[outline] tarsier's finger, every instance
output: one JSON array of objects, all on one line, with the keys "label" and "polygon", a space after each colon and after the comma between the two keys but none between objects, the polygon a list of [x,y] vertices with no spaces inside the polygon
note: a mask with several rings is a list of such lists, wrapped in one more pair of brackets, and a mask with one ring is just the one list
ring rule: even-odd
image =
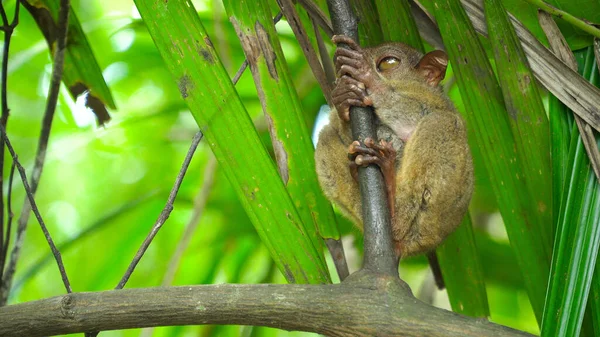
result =
[{"label": "tarsier's finger", "polygon": [[353,49],[358,50],[360,49],[360,46],[351,38],[347,36],[343,35],[334,35],[332,38],[332,42],[336,44],[338,44],[342,43]]},{"label": "tarsier's finger", "polygon": [[351,77],[360,82],[367,88],[371,86],[374,81],[373,75],[370,70],[366,70],[362,68],[357,68],[353,66],[346,64],[342,64],[339,69],[337,75],[339,77],[346,75]]},{"label": "tarsier's finger", "polygon": [[363,77],[358,69],[353,67],[346,64],[342,64],[340,68],[338,75],[338,76],[342,77],[340,76],[346,75],[354,78],[360,81],[360,78]]},{"label": "tarsier's finger", "polygon": [[372,138],[366,138],[364,142],[365,146],[376,150],[380,152],[380,156],[387,157],[395,157],[396,155],[396,151],[390,143],[382,139],[378,142],[380,143],[375,142]]},{"label": "tarsier's finger", "polygon": [[336,87],[332,93],[332,98],[334,102],[335,103],[339,104],[343,103],[343,100],[348,99],[358,99],[362,100],[362,95],[359,88],[355,88],[347,86],[342,86],[344,87]]},{"label": "tarsier's finger", "polygon": [[344,121],[349,122],[350,120],[350,107],[353,106],[363,106],[361,100],[355,99],[348,99],[342,103],[338,106],[336,106],[336,110],[337,110],[339,118],[343,120]]},{"label": "tarsier's finger", "polygon": [[362,103],[357,105],[362,106],[372,105],[372,101],[369,97],[362,83],[346,75],[339,78],[332,93],[334,103],[339,100],[343,98],[346,93],[352,93],[356,96],[347,97],[350,98],[358,98]]},{"label": "tarsier's finger", "polygon": [[377,156],[377,151],[368,147],[364,146],[364,145],[357,141],[355,141],[350,144],[348,151],[349,156],[355,156],[356,159],[356,155],[360,155]]},{"label": "tarsier's finger", "polygon": [[361,65],[362,65],[363,61],[359,59],[350,58],[345,56],[340,56],[335,59],[336,68],[339,74],[339,70],[340,71],[342,66],[346,65],[357,69],[360,69]]},{"label": "tarsier's finger", "polygon": [[349,85],[353,85],[363,90],[365,89],[365,84],[349,76],[345,75],[340,77],[339,77],[336,83],[340,83]]},{"label": "tarsier's finger", "polygon": [[386,140],[381,139],[379,143],[379,148],[383,151],[387,152],[394,155],[395,157],[396,151],[392,145],[392,143],[390,142],[384,141]]},{"label": "tarsier's finger", "polygon": [[358,151],[355,150],[356,147],[361,146],[360,142],[355,140],[349,145],[348,150],[348,158],[353,161]]},{"label": "tarsier's finger", "polygon": [[362,99],[360,95],[352,91],[348,91],[346,92],[340,93],[332,96],[332,100],[336,108],[339,106],[365,106]]},{"label": "tarsier's finger", "polygon": [[358,60],[364,60],[364,58],[363,53],[355,50],[343,48],[337,48],[335,52],[334,53],[334,60],[338,59],[340,57],[345,57]]},{"label": "tarsier's finger", "polygon": [[357,155],[355,159],[355,163],[359,166],[366,166],[371,164],[375,164],[380,165],[381,163],[381,159],[377,156],[360,154],[362,155]]},{"label": "tarsier's finger", "polygon": [[364,83],[361,82],[349,76],[345,75],[340,77],[339,77],[336,83],[337,84],[351,85],[356,87],[359,89],[364,91],[365,87]]}]

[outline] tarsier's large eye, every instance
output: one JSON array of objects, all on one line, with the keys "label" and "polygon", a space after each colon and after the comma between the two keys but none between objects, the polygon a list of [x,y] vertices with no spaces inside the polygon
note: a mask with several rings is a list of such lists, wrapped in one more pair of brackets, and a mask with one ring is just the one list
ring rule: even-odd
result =
[{"label": "tarsier's large eye", "polygon": [[379,71],[384,71],[392,69],[400,65],[401,61],[397,58],[392,56],[389,56],[384,58],[378,63],[377,67]]}]

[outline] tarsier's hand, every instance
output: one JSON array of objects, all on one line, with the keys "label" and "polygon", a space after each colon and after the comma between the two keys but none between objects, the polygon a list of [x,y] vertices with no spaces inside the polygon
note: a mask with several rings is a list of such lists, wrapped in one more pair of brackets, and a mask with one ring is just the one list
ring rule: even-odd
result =
[{"label": "tarsier's hand", "polygon": [[337,35],[331,39],[335,44],[344,43],[349,48],[337,48],[334,55],[335,66],[338,79],[335,87],[332,92],[332,100],[341,119],[345,121],[349,121],[349,112],[350,106],[369,106],[373,104],[371,99],[369,98],[366,90],[373,81],[373,73],[364,52],[359,45],[347,36]]}]

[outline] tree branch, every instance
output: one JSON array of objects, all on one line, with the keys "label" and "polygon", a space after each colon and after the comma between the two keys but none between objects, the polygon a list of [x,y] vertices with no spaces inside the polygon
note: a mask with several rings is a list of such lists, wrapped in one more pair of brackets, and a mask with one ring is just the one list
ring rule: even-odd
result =
[{"label": "tree branch", "polygon": [[167,286],[171,285],[175,277],[175,275],[179,267],[184,253],[188,247],[195,232],[198,227],[211,191],[213,186],[215,173],[217,168],[217,162],[214,156],[211,156],[206,166],[203,174],[204,176],[200,191],[199,191],[194,200],[194,205],[193,212],[175,249],[167,265],[168,268],[163,277],[162,286]]},{"label": "tree branch", "polygon": [[[5,128],[4,128],[0,122],[0,133],[2,140],[6,145],[13,159],[14,164],[18,170],[26,192],[26,197],[34,214],[37,219],[47,242],[57,263],[65,289],[68,293],[72,293],[70,282],[66,273],[60,252],[56,246],[39,211],[35,201],[33,191],[29,184],[24,167],[20,163],[7,135]],[[2,284],[3,290],[2,295],[7,297],[1,299],[4,304],[8,295],[9,287],[5,287],[7,283],[5,282]],[[10,281],[12,278],[4,281]]]},{"label": "tree branch", "polygon": [[[392,247],[390,216],[384,182],[380,169],[375,165],[358,168],[358,178],[363,209],[364,229],[364,268],[378,274],[398,277],[398,260]],[[357,30],[357,20],[353,13],[347,0],[327,0],[334,30],[337,35],[345,35],[351,37],[356,41],[358,37]],[[372,108],[352,107],[350,114],[353,138],[362,142],[367,138],[377,139],[374,121],[374,113]]]},{"label": "tree branch", "polygon": [[295,7],[293,1],[289,0],[277,0],[282,13],[284,14],[298,41],[304,54],[306,59],[310,66],[312,72],[320,87],[327,102],[331,102],[331,87],[327,80],[327,77],[324,70],[319,61],[318,56],[308,38],[307,32],[301,22]]},{"label": "tree branch", "polygon": [[[68,22],[70,6],[70,0],[61,0],[60,3],[56,31],[56,48],[54,52],[53,62],[53,66],[45,111],[43,117],[40,136],[30,183],[31,198],[26,198],[18,221],[16,239],[11,254],[9,265],[2,281],[0,295],[0,305],[6,303],[22,245],[23,245],[26,228],[32,209],[32,204],[29,200],[35,196],[41,176],[46,156],[52,122],[55,111],[64,69],[64,63],[67,41]],[[62,273],[64,266],[59,265],[66,288],[70,291],[70,286],[66,277],[66,273]],[[61,263],[60,254],[55,255],[57,262]],[[17,9],[21,1],[23,0],[18,0]],[[23,184],[27,185],[26,180]]]},{"label": "tree branch", "polygon": [[413,297],[407,285],[396,277],[377,277],[372,274],[362,272],[351,275],[345,283],[333,285],[266,284],[258,285],[241,285],[233,284],[151,288],[87,293],[75,293],[37,301],[7,306],[0,308],[0,336],[43,336],[82,332],[93,330],[125,329],[158,326],[216,324],[260,325],[283,329],[315,332],[331,336],[418,336],[441,337],[532,336],[526,333],[498,325],[481,319],[471,318],[426,305]]},{"label": "tree branch", "polygon": [[[4,33],[3,53],[2,58],[1,90],[0,94],[1,104],[1,110],[0,123],[6,128],[10,110],[8,106],[8,97],[7,93],[8,79],[8,64],[10,44],[13,32],[19,21],[20,4],[17,0],[13,20],[9,23],[3,4],[0,2],[0,15],[2,19],[2,25],[1,29]],[[9,221],[6,227],[6,235],[4,225],[4,197],[0,194],[0,285],[3,278],[4,269],[6,262],[12,227]],[[0,191],[3,190],[4,182],[4,166],[5,144],[1,141],[0,148]],[[3,290],[0,286],[0,305],[2,305]],[[13,167],[14,170],[14,162]]]},{"label": "tree branch", "polygon": [[177,176],[166,203],[158,218],[152,228],[150,232],[145,239],[127,269],[125,273],[115,288],[116,289],[122,289],[125,285],[149,246],[170,215],[174,207],[174,202],[191,161],[197,147],[203,137],[202,131],[198,131],[195,135],[189,148],[183,163]]},{"label": "tree branch", "polygon": [[523,0],[528,3],[543,10],[544,11],[561,19],[580,29],[589,34],[597,38],[600,38],[600,29],[596,28],[595,25],[584,19],[581,19],[572,15],[541,0]]}]

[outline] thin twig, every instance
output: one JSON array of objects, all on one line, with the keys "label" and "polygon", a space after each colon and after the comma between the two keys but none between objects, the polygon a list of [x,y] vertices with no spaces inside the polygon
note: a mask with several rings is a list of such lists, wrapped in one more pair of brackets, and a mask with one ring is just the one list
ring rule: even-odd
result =
[{"label": "thin twig", "polygon": [[65,288],[68,293],[72,293],[71,286],[67,275],[64,266],[61,255],[54,242],[42,218],[34,198],[34,195],[28,181],[25,170],[18,160],[18,157],[13,148],[4,127],[0,123],[0,133],[10,153],[19,173],[24,186],[25,191],[32,210],[39,223],[42,230],[56,260]]},{"label": "thin twig", "polygon": [[292,0],[277,0],[281,10],[286,17],[288,23],[292,29],[296,38],[299,43],[307,61],[320,87],[327,102],[331,103],[331,92],[332,88],[328,81],[322,66],[312,45],[308,39],[308,35],[301,23],[297,12]]},{"label": "thin twig", "polygon": [[[196,149],[203,136],[202,132],[198,131],[195,135],[189,148],[179,172],[177,176],[166,203],[158,218],[147,236],[138,250],[123,276],[115,288],[117,290],[123,288],[131,276],[136,267],[155,237],[166,221],[174,208],[174,203],[180,187]],[[85,333],[85,337],[96,337],[100,331]]]},{"label": "thin twig", "polygon": [[[29,192],[34,196],[37,190],[45,160],[52,121],[56,108],[64,67],[64,61],[67,42],[68,19],[70,8],[70,0],[61,0],[60,4],[56,29],[56,49],[54,53],[52,74],[46,106],[42,122],[42,126],[35,160],[30,183],[31,188]],[[8,267],[2,281],[0,296],[0,306],[5,303],[11,286],[20,252],[23,243],[27,225],[32,208],[31,202],[26,199],[23,206],[18,222],[16,238],[12,251]],[[71,285],[64,284],[69,290]],[[64,266],[59,266],[59,268],[64,268]]]},{"label": "thin twig", "polygon": [[[232,79],[233,84],[236,85],[239,80],[247,68],[248,67],[248,63],[247,59],[245,59]],[[280,11],[273,19],[274,24],[276,24],[280,21],[283,16],[282,12]]]},{"label": "thin twig", "polygon": [[599,38],[595,38],[593,44],[595,58],[597,67],[600,69],[600,40]]},{"label": "thin twig", "polygon": [[178,174],[173,187],[170,193],[166,204],[152,228],[152,229],[144,241],[121,279],[115,289],[122,289],[125,285],[139,262],[143,256],[150,244],[169,216],[174,207],[173,205],[182,182],[190,163],[196,149],[203,136],[202,132],[198,131],[193,138],[192,143],[187,153],[181,168]]},{"label": "thin twig", "polygon": [[[170,259],[167,270],[164,275],[161,286],[168,286],[172,284],[176,273],[179,268],[183,255],[187,248],[200,222],[209,195],[212,190],[217,163],[215,157],[211,156],[204,170],[204,177],[200,190],[194,200],[194,207],[193,212],[177,245],[175,250]],[[148,337],[153,335],[154,328],[148,328],[142,330],[139,337]]]},{"label": "thin twig", "polygon": [[[7,18],[6,12],[2,3],[0,3],[0,13],[3,23],[3,25],[2,30],[5,31],[9,25],[8,20],[8,16]],[[18,4],[18,1],[17,2]]]},{"label": "thin twig", "polygon": [[[145,203],[158,197],[158,191],[156,190],[147,194],[140,196],[134,200],[129,202],[101,217],[88,226],[76,233],[72,233],[67,240],[60,242],[57,247],[61,254],[65,254],[70,249],[77,246],[80,242],[93,235],[107,226],[113,223],[113,220],[131,210],[135,209]],[[9,299],[16,297],[27,281],[39,273],[41,269],[46,267],[51,261],[53,257],[51,252],[40,257],[37,261],[29,265],[27,269],[19,273],[19,278],[15,278]]]},{"label": "thin twig", "polygon": [[[10,111],[8,107],[7,90],[8,82],[7,78],[8,70],[8,63],[10,44],[12,35],[18,23],[20,4],[17,0],[13,19],[10,24],[3,5],[4,4],[0,3],[0,14],[2,18],[2,29],[4,32],[4,43],[2,60],[1,95],[2,104],[1,107],[0,123],[6,128],[9,114]],[[2,282],[6,262],[11,233],[11,226],[7,225],[5,233],[4,210],[4,196],[0,194],[0,286]],[[3,191],[4,181],[4,158],[5,146],[3,141],[0,146],[0,191]],[[2,298],[2,287],[0,287],[0,298]],[[1,300],[0,305],[2,305]]]},{"label": "thin twig", "polygon": [[7,85],[8,63],[9,50],[12,33],[18,24],[18,20],[20,7],[20,2],[17,0],[13,19],[11,23],[9,23],[7,18],[3,4],[0,3],[0,14],[2,18],[3,22],[2,30],[3,30],[5,34],[3,54],[2,67],[2,113],[2,121],[5,122],[8,117],[9,111],[7,100]]},{"label": "thin twig", "polygon": [[[5,266],[8,249],[10,243],[10,239],[12,228],[12,222],[14,215],[12,211],[12,206],[11,202],[12,194],[12,187],[14,179],[15,166],[15,162],[13,161],[11,168],[8,185],[7,202],[7,209],[8,217],[7,222],[6,235],[3,243],[0,247],[2,250],[0,253],[0,282],[2,279],[2,272]],[[4,142],[1,143],[4,144]]]},{"label": "thin twig", "polygon": [[298,0],[298,3],[304,8],[316,25],[320,27],[327,35],[330,39],[333,35],[333,30],[332,25],[330,20],[317,4],[312,0]]},{"label": "thin twig", "polygon": [[600,38],[600,30],[593,25],[586,21],[576,17],[567,12],[561,10],[543,1],[539,0],[524,0],[534,6],[539,8],[548,13],[562,19],[567,22],[580,29],[595,37]]},{"label": "thin twig", "polygon": [[217,163],[213,155],[209,160],[204,171],[204,177],[201,189],[197,195],[194,202],[194,210],[192,216],[188,222],[180,240],[168,264],[168,268],[163,278],[161,286],[167,286],[172,284],[176,272],[180,264],[183,254],[189,245],[190,241],[200,222],[201,217],[205,208],[208,197],[212,189]]},{"label": "thin twig", "polygon": [[247,68],[248,66],[248,62],[246,58],[234,76],[232,80],[232,81],[234,85],[237,84],[237,83]]},{"label": "thin twig", "polygon": [[320,58],[328,83],[332,88],[336,80],[334,68],[332,59],[329,54],[319,30],[318,23],[314,17],[309,13],[310,18],[313,26],[318,48]]},{"label": "thin twig", "polygon": [[349,270],[342,241],[341,239],[326,239],[325,242],[328,249],[332,257],[336,271],[341,282],[345,280],[349,275]]}]

